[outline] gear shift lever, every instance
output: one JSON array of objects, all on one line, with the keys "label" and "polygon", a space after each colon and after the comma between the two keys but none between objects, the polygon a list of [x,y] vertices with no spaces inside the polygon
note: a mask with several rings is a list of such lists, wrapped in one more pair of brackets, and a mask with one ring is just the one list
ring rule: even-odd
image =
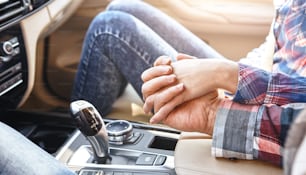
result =
[{"label": "gear shift lever", "polygon": [[78,100],[71,103],[70,106],[71,113],[76,122],[78,127],[84,136],[87,138],[91,145],[94,153],[95,161],[97,161],[97,163],[102,163],[100,164],[106,163],[107,159],[110,158],[109,153],[109,146],[107,133],[104,122],[103,122],[102,118],[99,113],[95,108],[93,105],[86,101],[82,100]]}]

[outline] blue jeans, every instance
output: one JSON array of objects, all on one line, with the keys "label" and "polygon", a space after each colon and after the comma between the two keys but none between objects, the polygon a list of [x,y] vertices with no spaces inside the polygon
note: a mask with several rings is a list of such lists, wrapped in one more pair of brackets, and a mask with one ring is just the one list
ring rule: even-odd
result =
[{"label": "blue jeans", "polygon": [[83,45],[80,63],[78,69],[72,94],[72,100],[83,99],[88,101],[94,105],[103,116],[109,113],[114,102],[121,94],[129,82],[132,85],[141,98],[141,88],[142,84],[141,75],[144,70],[152,66],[154,62],[159,56],[166,55],[175,58],[178,52],[188,54],[202,58],[224,58],[221,55],[177,22],[157,9],[141,1],[135,0],[116,0],[111,3],[106,10],[95,17],[88,30]]},{"label": "blue jeans", "polygon": [[22,135],[18,132],[5,124],[0,122],[0,174],[3,175],[56,175],[71,175],[75,174],[58,161],[52,156],[27,139]]}]

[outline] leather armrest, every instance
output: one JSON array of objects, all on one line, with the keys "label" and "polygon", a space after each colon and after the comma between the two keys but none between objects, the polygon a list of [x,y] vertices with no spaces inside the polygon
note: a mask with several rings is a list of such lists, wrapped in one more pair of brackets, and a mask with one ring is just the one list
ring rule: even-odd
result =
[{"label": "leather armrest", "polygon": [[225,175],[223,174],[232,175],[255,175],[264,174],[275,175],[279,175],[283,174],[282,169],[273,165],[261,161],[251,160],[231,160],[223,158],[216,158],[211,155],[211,145],[212,141],[209,136],[203,134],[195,133],[182,133],[182,137],[180,137],[175,149],[175,170],[178,175]]}]

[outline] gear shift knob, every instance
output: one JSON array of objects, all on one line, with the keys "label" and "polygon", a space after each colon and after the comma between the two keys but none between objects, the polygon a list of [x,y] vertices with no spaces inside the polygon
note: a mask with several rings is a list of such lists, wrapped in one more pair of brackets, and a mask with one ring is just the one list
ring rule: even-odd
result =
[{"label": "gear shift knob", "polygon": [[105,163],[109,157],[109,146],[107,133],[104,122],[98,111],[97,111],[93,105],[86,101],[82,100],[78,100],[73,102],[70,104],[70,109],[72,116],[75,120],[79,129],[86,138],[87,138],[91,145],[94,153],[96,163]]}]

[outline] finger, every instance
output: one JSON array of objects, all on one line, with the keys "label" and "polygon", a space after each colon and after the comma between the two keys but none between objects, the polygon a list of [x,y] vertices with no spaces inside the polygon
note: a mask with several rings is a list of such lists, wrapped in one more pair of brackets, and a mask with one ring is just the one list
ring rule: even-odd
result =
[{"label": "finger", "polygon": [[[184,86],[181,82],[180,84],[167,88],[156,95],[154,99],[154,113],[158,112],[162,107],[171,101],[172,101],[170,108],[171,107],[175,108],[173,107],[180,105],[178,104],[182,103],[183,96],[181,95],[180,95],[184,89]],[[174,101],[177,103],[173,103],[174,102],[172,99],[178,99]]]},{"label": "finger", "polygon": [[196,57],[181,53],[179,53],[176,58],[179,62],[179,60],[190,59],[196,59]]},{"label": "finger", "polygon": [[167,75],[172,73],[173,71],[172,67],[167,65],[162,65],[160,66],[152,67],[146,70],[142,73],[141,78],[144,81],[142,82],[146,82],[152,79],[163,75]]},{"label": "finger", "polygon": [[156,112],[150,120],[151,125],[152,124],[156,124],[159,123],[164,120],[167,119],[167,118],[170,113],[175,107],[173,107],[175,102],[174,101],[172,102],[172,101],[170,102],[165,105],[157,112]]},{"label": "finger", "polygon": [[144,112],[147,114],[148,114],[152,111],[154,104],[155,95],[154,94],[149,96],[148,96],[145,101],[143,107]]},{"label": "finger", "polygon": [[184,86],[183,84],[179,84],[174,86],[164,89],[166,90],[160,90],[160,92],[158,92],[147,97],[144,103],[143,108],[144,112],[147,113],[151,112],[154,107],[154,112],[158,111],[160,107],[175,97],[179,94],[184,90]]},{"label": "finger", "polygon": [[175,74],[170,74],[172,75],[167,75],[158,77],[150,80],[150,81],[145,82],[142,86],[142,92],[143,98],[145,101],[147,97],[155,93],[163,88],[164,88],[171,85],[177,81],[176,76]]},{"label": "finger", "polygon": [[171,63],[171,58],[167,56],[162,56],[158,57],[155,61],[153,65],[155,66],[162,65],[170,65]]},{"label": "finger", "polygon": [[175,97],[161,107],[153,116],[150,120],[151,125],[152,124],[155,124],[160,122],[166,119],[171,111],[172,111],[179,105],[183,102],[183,96],[175,96]]}]

